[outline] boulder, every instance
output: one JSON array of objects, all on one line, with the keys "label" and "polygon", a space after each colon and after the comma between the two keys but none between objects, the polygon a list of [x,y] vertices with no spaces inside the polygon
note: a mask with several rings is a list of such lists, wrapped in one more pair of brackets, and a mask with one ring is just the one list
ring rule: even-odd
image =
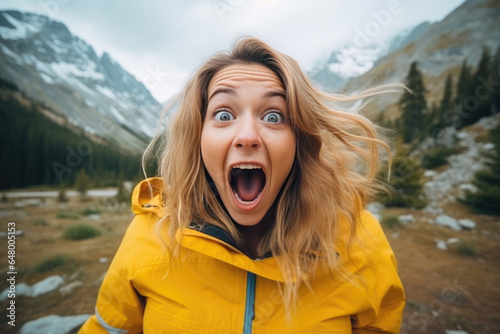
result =
[{"label": "boulder", "polygon": [[447,244],[452,244],[461,242],[460,241],[460,239],[458,238],[448,238],[446,241]]},{"label": "boulder", "polygon": [[51,315],[36,319],[36,320],[29,321],[22,326],[19,333],[22,334],[37,334],[41,333],[60,334],[66,334],[70,333],[74,330],[82,325],[91,315],[89,314],[80,315],[66,316],[64,317],[56,315]]},{"label": "boulder", "polygon": [[437,225],[448,227],[452,229],[457,231],[462,230],[462,228],[456,219],[447,215],[443,214],[437,217],[435,221]]},{"label": "boulder", "polygon": [[372,213],[373,214],[378,213],[384,209],[384,205],[382,203],[376,202],[372,202],[367,204],[366,209]]},{"label": "boulder", "polygon": [[60,288],[59,287],[59,291],[62,295],[66,295],[72,293],[74,289],[75,289],[78,287],[83,286],[83,283],[80,281],[74,281]]},{"label": "boulder", "polygon": [[426,170],[424,174],[425,177],[433,177],[437,174],[439,174],[435,171],[431,170]]},{"label": "boulder", "polygon": [[440,240],[436,242],[436,247],[441,250],[447,250],[447,245],[445,241],[441,240]]},{"label": "boulder", "polygon": [[406,225],[406,224],[414,222],[414,216],[410,214],[406,215],[400,215],[398,218],[398,219],[402,224]]},{"label": "boulder", "polygon": [[[23,296],[31,296],[32,291],[32,287],[31,287],[25,283],[18,283],[20,284],[16,284],[16,286],[15,293],[16,297]],[[8,287],[1,292],[0,297],[0,301],[3,301],[7,299],[8,295],[9,287]]]},{"label": "boulder", "polygon": [[32,291],[31,295],[32,297],[36,297],[40,295],[45,294],[54,290],[55,290],[64,283],[64,279],[62,276],[58,275],[54,275],[46,278],[36,283],[32,286]]},{"label": "boulder", "polygon": [[475,229],[476,227],[476,223],[473,221],[469,219],[462,219],[458,220],[458,223],[462,228],[467,229]]}]

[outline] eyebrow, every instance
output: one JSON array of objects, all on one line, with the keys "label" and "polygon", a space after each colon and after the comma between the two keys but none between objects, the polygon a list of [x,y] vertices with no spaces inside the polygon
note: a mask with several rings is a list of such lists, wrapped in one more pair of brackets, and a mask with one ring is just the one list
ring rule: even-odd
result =
[{"label": "eyebrow", "polygon": [[[223,93],[229,94],[232,95],[236,95],[236,91],[234,89],[228,88],[218,88],[213,92],[209,98],[209,100],[213,98],[216,94]],[[286,100],[286,96],[284,92],[278,91],[269,91],[265,93],[263,97],[266,98],[276,97],[275,96],[281,97]]]}]

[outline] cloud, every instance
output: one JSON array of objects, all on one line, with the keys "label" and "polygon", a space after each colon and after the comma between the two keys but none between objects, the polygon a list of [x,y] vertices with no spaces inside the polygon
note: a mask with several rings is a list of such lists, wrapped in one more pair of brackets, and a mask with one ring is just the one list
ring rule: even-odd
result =
[{"label": "cloud", "polygon": [[71,31],[91,44],[98,53],[107,52],[140,80],[146,76],[149,69],[156,68],[169,73],[163,87],[156,87],[152,93],[162,102],[179,90],[188,76],[204,60],[219,50],[228,49],[239,36],[252,35],[262,39],[280,51],[293,56],[305,69],[309,69],[317,62],[326,58],[333,49],[345,43],[353,43],[357,29],[363,30],[373,22],[377,23],[377,15],[389,10],[389,6],[397,5],[400,10],[398,14],[391,14],[389,22],[371,39],[375,41],[386,39],[405,28],[412,27],[425,20],[440,20],[464,0],[448,0],[444,1],[426,0],[417,1],[405,0],[360,0],[355,2],[324,0],[309,1],[299,0],[221,0],[165,1],[157,0],[141,2],[131,1],[31,0],[4,0],[1,7],[32,11],[51,16],[67,25]]}]

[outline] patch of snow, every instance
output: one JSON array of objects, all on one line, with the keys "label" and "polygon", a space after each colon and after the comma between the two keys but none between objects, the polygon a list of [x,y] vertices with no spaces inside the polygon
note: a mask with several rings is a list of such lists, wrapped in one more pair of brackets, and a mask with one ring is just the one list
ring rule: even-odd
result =
[{"label": "patch of snow", "polygon": [[22,22],[4,12],[3,15],[6,20],[13,26],[15,27],[14,29],[6,27],[0,27],[0,36],[4,39],[9,40],[13,40],[26,39],[40,31],[45,22],[45,19],[31,20],[28,22]]},{"label": "patch of snow", "polygon": [[0,44],[0,46],[3,52],[4,53],[14,59],[18,64],[22,64],[23,62],[22,58],[17,54],[12,51],[6,46],[4,44]]},{"label": "patch of snow", "polygon": [[328,67],[330,71],[337,74],[346,79],[363,74],[372,68],[375,60],[377,59],[380,53],[380,48],[368,49],[369,48],[363,49],[353,46],[349,46],[340,50],[336,55],[337,61],[329,64]]},{"label": "patch of snow", "polygon": [[110,98],[111,99],[115,100],[117,99],[116,96],[109,88],[98,85],[97,84],[96,89],[99,91],[104,95]]},{"label": "patch of snow", "polygon": [[61,77],[66,79],[70,76],[87,78],[97,80],[104,80],[104,74],[97,72],[95,68],[95,64],[90,64],[84,69],[80,68],[74,64],[70,63],[60,62],[55,63],[51,63],[52,70]]},{"label": "patch of snow", "polygon": [[122,115],[115,107],[111,106],[109,109],[113,115],[119,122],[123,123],[127,123],[127,121]]},{"label": "patch of snow", "polygon": [[45,83],[50,84],[52,84],[56,82],[47,74],[43,72],[41,72],[39,73],[41,78],[43,79]]}]

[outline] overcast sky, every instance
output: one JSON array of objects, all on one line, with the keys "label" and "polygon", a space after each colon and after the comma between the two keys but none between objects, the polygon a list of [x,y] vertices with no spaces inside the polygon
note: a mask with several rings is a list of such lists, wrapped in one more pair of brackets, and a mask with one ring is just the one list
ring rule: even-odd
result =
[{"label": "overcast sky", "polygon": [[335,0],[168,0],[126,1],[110,0],[106,1],[88,0],[1,0],[0,9],[16,9],[44,14],[67,25],[70,31],[90,43],[100,56],[105,50],[126,69],[145,84],[161,103],[179,91],[188,76],[207,58],[218,51],[229,48],[239,36],[251,35],[262,39],[278,50],[294,57],[306,71],[325,59],[333,49],[347,43],[358,45],[367,41],[376,43],[387,39],[402,31],[426,20],[438,22],[465,0],[368,0],[347,1]]}]

